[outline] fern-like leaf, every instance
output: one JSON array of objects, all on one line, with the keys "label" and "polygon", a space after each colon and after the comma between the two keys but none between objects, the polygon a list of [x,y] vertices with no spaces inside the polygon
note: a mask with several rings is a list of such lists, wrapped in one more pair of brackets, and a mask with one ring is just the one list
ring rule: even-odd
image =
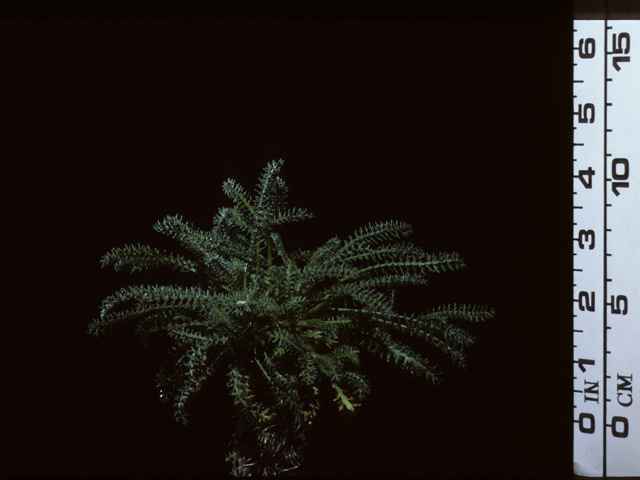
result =
[{"label": "fern-like leaf", "polygon": [[179,255],[176,255],[148,246],[137,245],[139,246],[126,246],[123,248],[114,248],[107,254],[102,257],[101,262],[103,267],[108,265],[113,266],[116,271],[128,269],[132,272],[140,271],[144,271],[150,268],[166,267],[180,272],[191,273],[196,273],[198,264]]}]

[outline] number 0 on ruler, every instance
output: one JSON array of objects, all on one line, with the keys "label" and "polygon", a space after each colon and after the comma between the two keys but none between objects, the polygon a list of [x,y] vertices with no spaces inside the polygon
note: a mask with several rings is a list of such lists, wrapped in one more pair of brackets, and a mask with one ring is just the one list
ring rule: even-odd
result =
[{"label": "number 0 on ruler", "polygon": [[640,20],[575,20],[573,36],[573,260],[573,325],[574,473],[581,476],[610,477],[640,476]]}]

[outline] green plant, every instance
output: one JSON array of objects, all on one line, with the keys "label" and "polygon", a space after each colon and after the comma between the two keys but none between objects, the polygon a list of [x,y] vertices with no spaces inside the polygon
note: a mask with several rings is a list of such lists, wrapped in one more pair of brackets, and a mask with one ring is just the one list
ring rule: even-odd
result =
[{"label": "green plant", "polygon": [[320,406],[319,391],[332,388],[340,409],[353,410],[370,391],[369,381],[358,368],[363,351],[390,362],[414,375],[438,382],[440,378],[426,359],[391,333],[418,337],[447,354],[456,365],[464,366],[463,348],[473,343],[473,338],[464,330],[449,323],[450,319],[481,321],[493,316],[493,311],[485,307],[463,305],[441,306],[419,315],[394,312],[395,288],[407,285],[425,285],[425,275],[464,267],[462,259],[455,253],[428,254],[410,243],[388,243],[411,234],[411,225],[400,222],[375,223],[359,229],[345,241],[333,237],[315,251],[287,252],[277,229],[281,224],[313,217],[305,209],[285,209],[287,188],[279,173],[283,160],[268,163],[252,197],[231,178],[223,183],[223,192],[235,202],[233,208],[220,208],[210,231],[201,231],[178,216],[169,216],[154,225],[154,229],[175,239],[191,254],[191,258],[140,245],[114,249],[102,258],[102,265],[133,272],[162,267],[196,276],[196,286],[128,286],[103,300],[100,317],[89,324],[88,333],[102,334],[127,321],[137,320],[136,333],[143,338],[158,333],[174,340],[169,357],[157,377],[163,401],[173,400],[175,418],[187,425],[185,403],[217,368],[225,370],[239,420],[227,460],[233,461],[232,475],[277,475],[300,466],[307,428]]}]

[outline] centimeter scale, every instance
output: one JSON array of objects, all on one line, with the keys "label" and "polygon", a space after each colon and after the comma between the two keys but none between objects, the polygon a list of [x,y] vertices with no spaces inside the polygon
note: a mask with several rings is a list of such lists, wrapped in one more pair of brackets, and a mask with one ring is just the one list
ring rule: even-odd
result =
[{"label": "centimeter scale", "polygon": [[574,473],[579,476],[596,477],[617,477],[640,476],[640,20],[575,20],[573,35],[573,153],[573,329]]}]

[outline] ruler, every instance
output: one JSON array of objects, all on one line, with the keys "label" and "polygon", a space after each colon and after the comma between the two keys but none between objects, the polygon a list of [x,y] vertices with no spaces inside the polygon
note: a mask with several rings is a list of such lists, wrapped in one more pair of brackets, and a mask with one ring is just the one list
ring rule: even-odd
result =
[{"label": "ruler", "polygon": [[575,20],[573,34],[573,329],[573,381],[574,421],[573,446],[574,474],[589,477],[617,477],[640,476],[640,20]]}]

